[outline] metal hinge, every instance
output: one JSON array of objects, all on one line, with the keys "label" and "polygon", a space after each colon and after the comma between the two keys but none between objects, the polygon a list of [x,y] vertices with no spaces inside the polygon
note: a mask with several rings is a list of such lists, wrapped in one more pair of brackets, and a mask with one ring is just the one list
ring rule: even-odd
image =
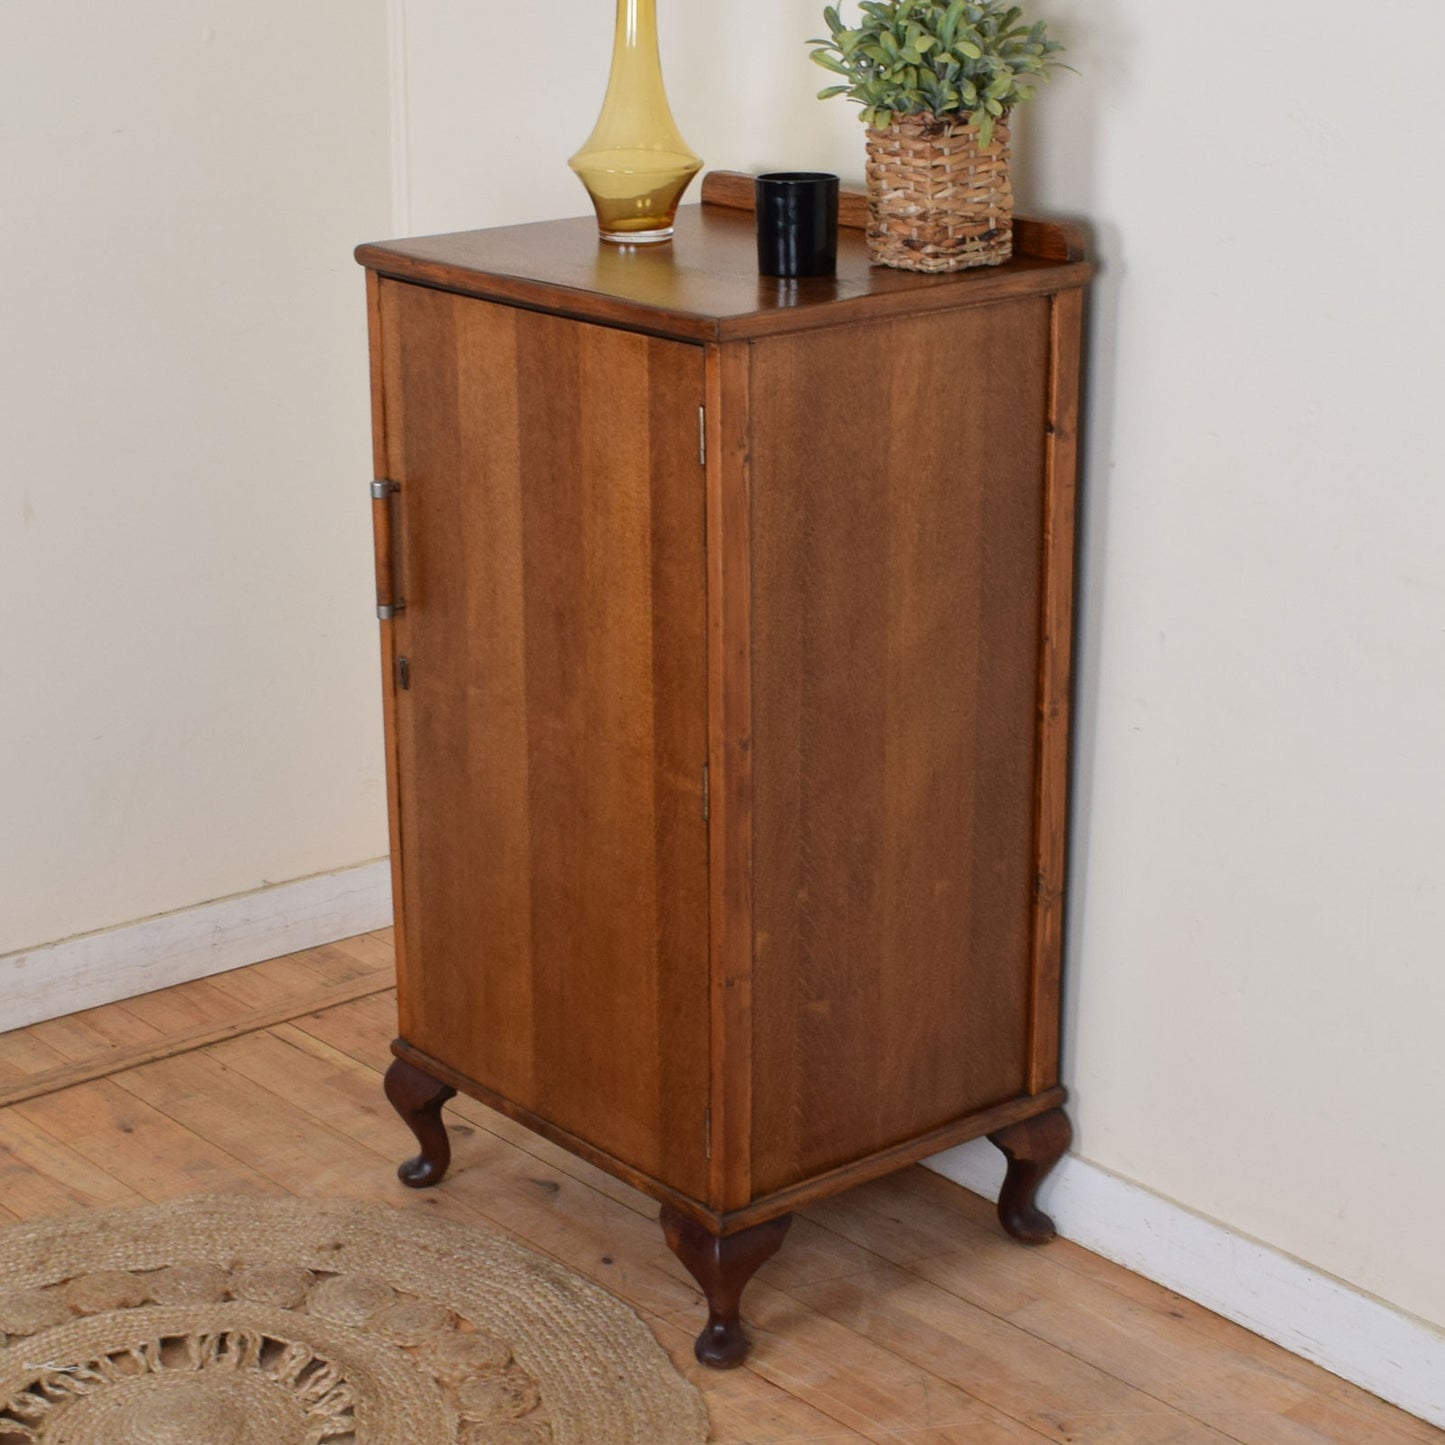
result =
[{"label": "metal hinge", "polygon": [[370,484],[371,497],[375,500],[384,500],[401,490],[400,484],[390,480],[373,480]]},{"label": "metal hinge", "polygon": [[376,610],[377,620],[386,621],[393,619],[405,610],[405,602],[398,601],[390,604],[378,604]]},{"label": "metal hinge", "polygon": [[705,1133],[705,1159],[710,1160],[712,1156],[711,1121],[711,1111],[709,1107],[705,1109],[704,1119]]},{"label": "metal hinge", "polygon": [[705,467],[707,463],[706,407],[699,407],[699,445],[700,463]]},{"label": "metal hinge", "polygon": [[704,821],[708,821],[710,817],[710,767],[705,764],[702,771],[702,814]]}]

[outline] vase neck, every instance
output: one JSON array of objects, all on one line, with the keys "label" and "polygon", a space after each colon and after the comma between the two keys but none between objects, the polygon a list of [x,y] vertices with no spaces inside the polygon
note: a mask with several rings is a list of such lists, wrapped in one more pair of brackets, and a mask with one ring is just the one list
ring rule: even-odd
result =
[{"label": "vase neck", "polygon": [[617,8],[614,61],[630,53],[642,58],[659,59],[656,0],[617,0]]},{"label": "vase neck", "polygon": [[609,88],[614,94],[620,89],[656,97],[663,96],[663,82],[658,35],[656,0],[618,0],[616,27]]}]

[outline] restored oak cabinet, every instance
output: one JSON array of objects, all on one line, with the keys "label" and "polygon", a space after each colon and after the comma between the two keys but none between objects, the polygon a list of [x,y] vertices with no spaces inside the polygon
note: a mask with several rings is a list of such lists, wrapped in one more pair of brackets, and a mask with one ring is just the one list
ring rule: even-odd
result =
[{"label": "restored oak cabinet", "polygon": [[708,1294],[711,1316],[697,1349],[713,1365],[742,1359],[739,1295],[802,1204],[985,1133],[1011,1158],[1002,1222],[1028,1242],[1052,1234],[1033,1192],[1070,1140],[1059,1073],[1059,1001],[1081,316],[1089,267],[1071,230],[1024,221],[1012,264],[945,277],[870,269],[849,195],[838,279],[781,283],[756,276],[748,181],[713,175],[668,247],[599,248],[591,218],[362,247],[371,303],[376,473],[373,496],[383,650],[401,1022],[387,1092],[423,1147],[401,1174],[416,1187],[438,1183],[450,1159],[440,1108],[460,1088],[659,1199],[668,1240]]}]

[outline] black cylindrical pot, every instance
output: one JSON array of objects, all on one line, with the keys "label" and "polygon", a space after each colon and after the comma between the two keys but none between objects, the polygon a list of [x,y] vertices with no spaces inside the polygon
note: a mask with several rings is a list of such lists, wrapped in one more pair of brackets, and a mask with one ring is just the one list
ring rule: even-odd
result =
[{"label": "black cylindrical pot", "polygon": [[761,275],[773,277],[832,276],[836,273],[840,177],[825,173],[789,172],[760,175],[755,182],[759,268]]}]

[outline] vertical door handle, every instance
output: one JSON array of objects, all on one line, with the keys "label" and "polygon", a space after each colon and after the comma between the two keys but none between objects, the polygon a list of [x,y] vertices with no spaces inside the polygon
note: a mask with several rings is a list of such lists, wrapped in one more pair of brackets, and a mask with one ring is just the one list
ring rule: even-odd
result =
[{"label": "vertical door handle", "polygon": [[400,483],[388,480],[373,480],[370,485],[372,499],[376,574],[377,615],[379,620],[389,621],[405,609],[405,603],[397,594],[393,516],[393,498],[401,489]]}]

